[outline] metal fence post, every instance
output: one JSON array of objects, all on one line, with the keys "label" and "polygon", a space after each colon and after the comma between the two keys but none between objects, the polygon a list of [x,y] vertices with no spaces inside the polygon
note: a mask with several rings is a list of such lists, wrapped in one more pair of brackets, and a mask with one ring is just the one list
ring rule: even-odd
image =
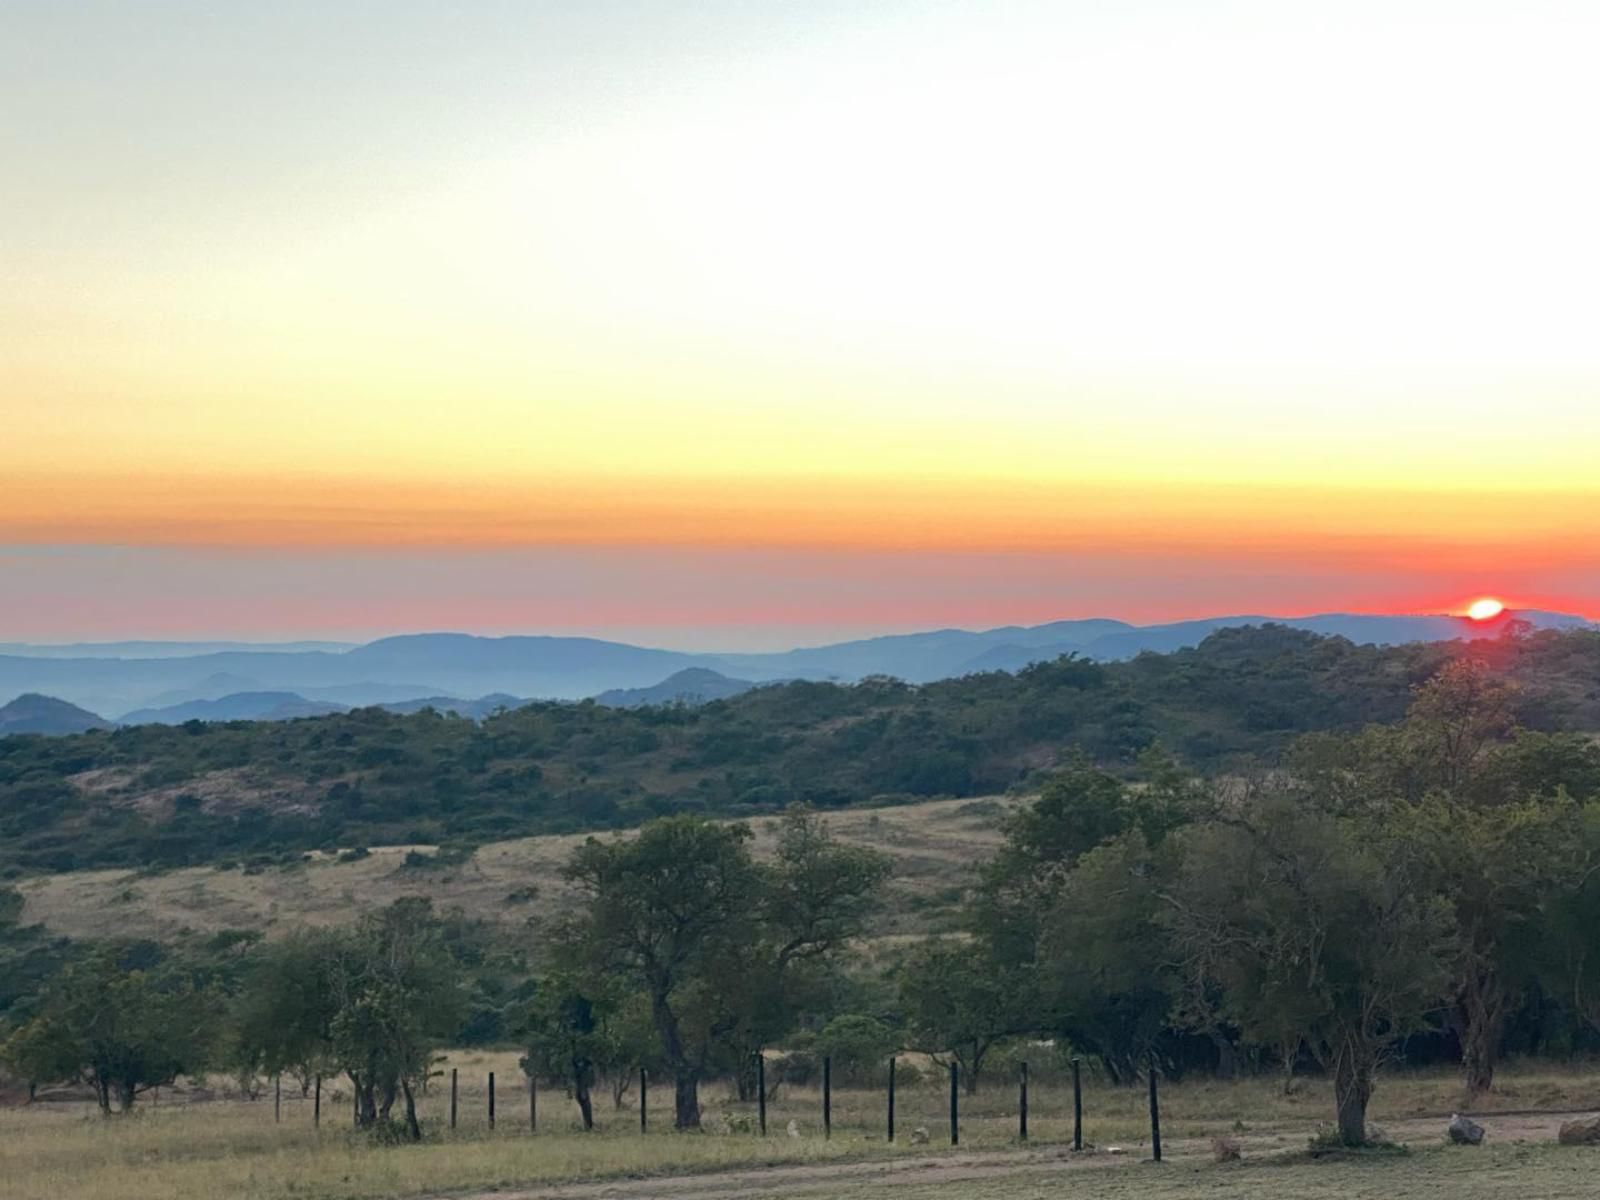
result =
[{"label": "metal fence post", "polygon": [[1074,1133],[1073,1138],[1075,1151],[1083,1151],[1083,1117],[1081,1079],[1081,1064],[1079,1058],[1073,1058],[1072,1063],[1073,1098],[1074,1110]]},{"label": "metal fence post", "polygon": [[488,1074],[488,1124],[491,1131],[495,1128],[496,1113],[495,1108],[495,1073],[491,1070]]},{"label": "metal fence post", "polygon": [[1024,1060],[1020,1065],[1020,1073],[1019,1086],[1020,1090],[1019,1105],[1019,1140],[1024,1142],[1028,1141],[1028,1088],[1029,1084],[1028,1065]]},{"label": "metal fence post", "polygon": [[825,1056],[823,1062],[823,1084],[822,1088],[823,1112],[823,1120],[825,1140],[831,1138],[831,1056]]},{"label": "metal fence post", "polygon": [[892,1056],[889,1061],[887,1120],[887,1141],[891,1143],[895,1141],[896,1059]]},{"label": "metal fence post", "polygon": [[1156,1059],[1152,1052],[1149,1064],[1149,1105],[1153,1159],[1158,1164],[1162,1159],[1162,1153],[1158,1093]]}]

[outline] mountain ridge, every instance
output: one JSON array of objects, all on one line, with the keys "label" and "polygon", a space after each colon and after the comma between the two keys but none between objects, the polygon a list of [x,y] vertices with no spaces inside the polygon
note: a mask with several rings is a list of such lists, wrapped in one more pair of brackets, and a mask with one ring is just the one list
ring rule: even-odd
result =
[{"label": "mountain ridge", "polygon": [[1119,661],[1146,651],[1166,652],[1192,647],[1216,630],[1271,623],[1375,645],[1497,636],[1514,616],[1538,628],[1589,627],[1589,620],[1568,614],[1527,611],[1482,624],[1451,616],[1326,613],[1294,618],[1227,616],[1144,626],[1107,618],[1085,618],[981,630],[945,629],[890,635],[768,653],[678,651],[584,637],[541,635],[490,637],[448,632],[396,635],[344,650],[285,650],[266,645],[194,655],[139,658],[0,655],[0,696],[35,693],[56,697],[95,713],[125,714],[245,692],[292,692],[307,701],[358,707],[428,698],[495,695],[571,700],[617,691],[654,688],[679,671],[701,668],[751,684],[796,679],[849,681],[882,674],[917,684],[988,670],[1014,670],[1071,653],[1101,661]]}]

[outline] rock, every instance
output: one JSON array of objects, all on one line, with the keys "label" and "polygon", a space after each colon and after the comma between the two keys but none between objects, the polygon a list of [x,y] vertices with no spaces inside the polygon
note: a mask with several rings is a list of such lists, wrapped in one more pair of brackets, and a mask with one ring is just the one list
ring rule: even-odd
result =
[{"label": "rock", "polygon": [[929,1143],[929,1132],[926,1126],[919,1126],[914,1128],[911,1134],[911,1144],[916,1145],[923,1145]]},{"label": "rock", "polygon": [[1484,1128],[1467,1117],[1454,1114],[1446,1130],[1451,1143],[1476,1146],[1482,1144],[1485,1134]]},{"label": "rock", "polygon": [[1593,1145],[1600,1144],[1600,1116],[1566,1122],[1559,1127],[1558,1142],[1567,1145]]},{"label": "rock", "polygon": [[1127,1152],[1124,1147],[1116,1146],[1108,1146],[1106,1149],[1106,1153],[1112,1155],[1123,1155]]},{"label": "rock", "polygon": [[801,1136],[797,1122],[794,1118],[788,1121],[787,1129],[787,1133],[790,1138],[797,1139]]}]

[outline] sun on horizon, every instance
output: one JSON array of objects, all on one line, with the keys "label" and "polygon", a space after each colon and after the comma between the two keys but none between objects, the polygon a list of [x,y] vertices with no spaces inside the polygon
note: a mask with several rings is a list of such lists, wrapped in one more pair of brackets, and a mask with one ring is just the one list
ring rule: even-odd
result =
[{"label": "sun on horizon", "polygon": [[1472,602],[1467,609],[1467,616],[1474,621],[1489,621],[1501,616],[1505,611],[1505,605],[1498,599],[1484,597]]}]

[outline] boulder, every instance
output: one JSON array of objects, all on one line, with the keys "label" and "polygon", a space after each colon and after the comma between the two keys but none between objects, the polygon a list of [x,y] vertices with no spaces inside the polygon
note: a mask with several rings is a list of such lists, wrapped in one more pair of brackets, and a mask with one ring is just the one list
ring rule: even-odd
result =
[{"label": "boulder", "polygon": [[1559,1128],[1558,1141],[1566,1145],[1600,1145],[1600,1116],[1564,1122]]},{"label": "boulder", "polygon": [[911,1144],[916,1145],[923,1145],[928,1144],[930,1136],[928,1129],[924,1126],[919,1126],[914,1128],[911,1134]]},{"label": "boulder", "polygon": [[1457,1114],[1452,1117],[1447,1129],[1448,1138],[1452,1143],[1477,1146],[1482,1144],[1485,1134],[1484,1128],[1469,1118]]}]

